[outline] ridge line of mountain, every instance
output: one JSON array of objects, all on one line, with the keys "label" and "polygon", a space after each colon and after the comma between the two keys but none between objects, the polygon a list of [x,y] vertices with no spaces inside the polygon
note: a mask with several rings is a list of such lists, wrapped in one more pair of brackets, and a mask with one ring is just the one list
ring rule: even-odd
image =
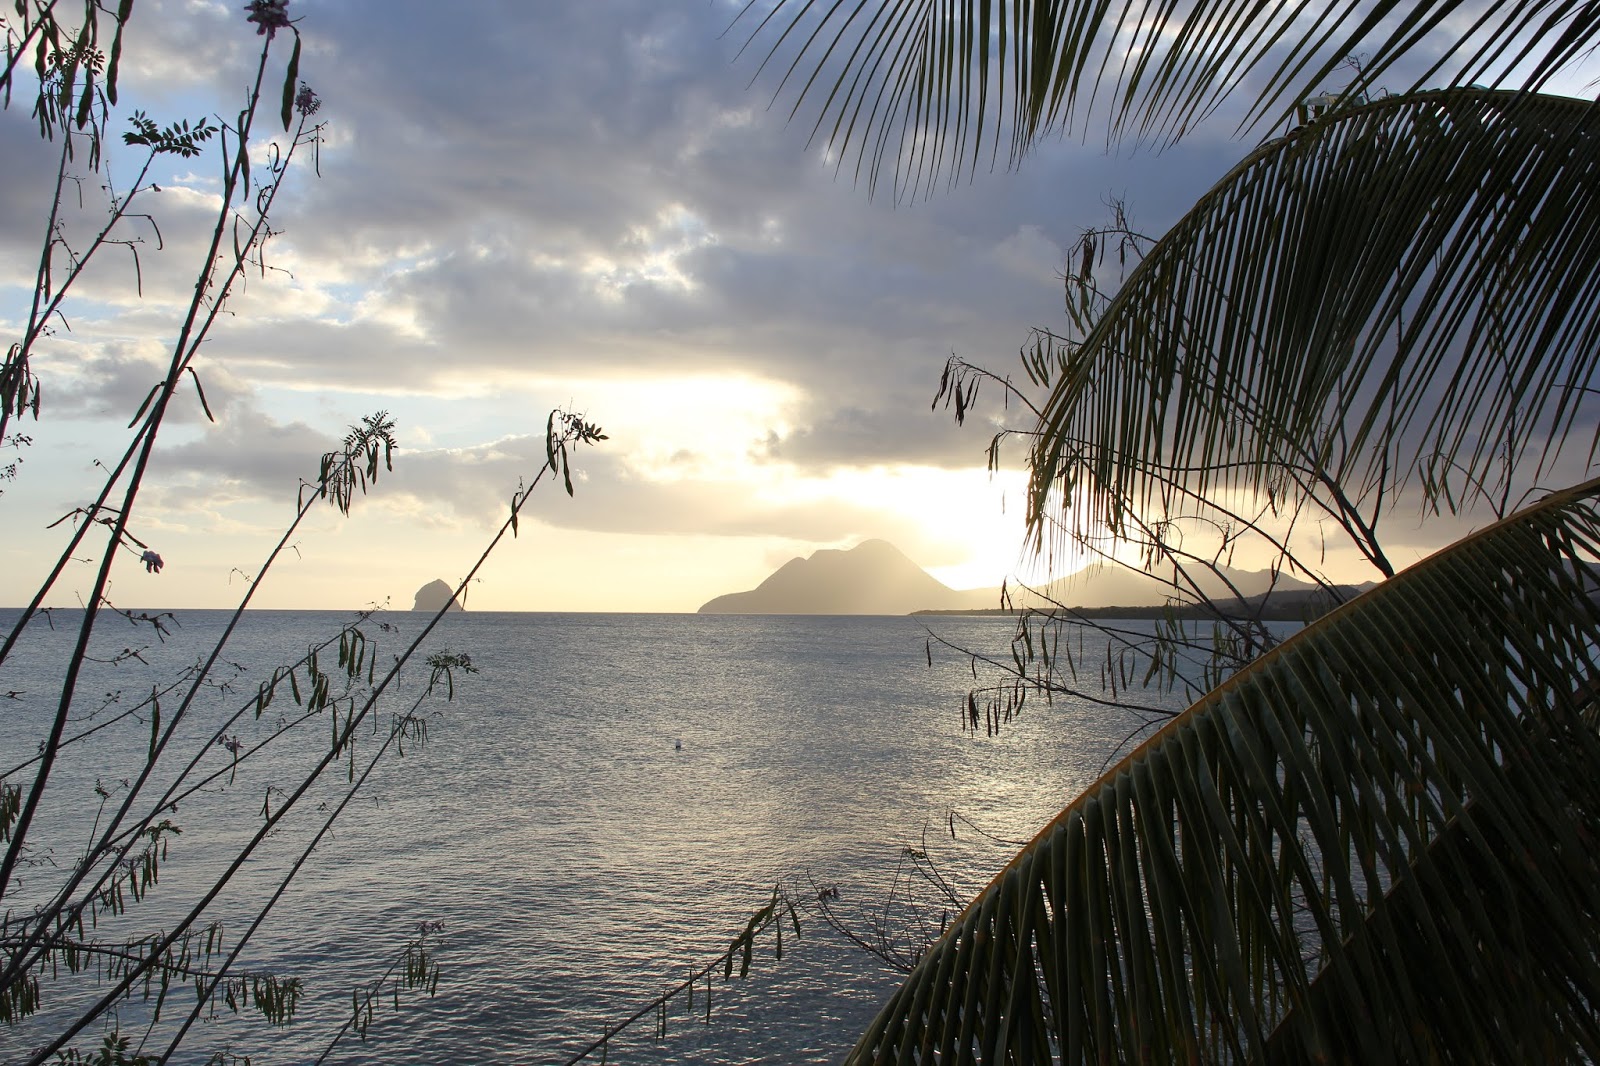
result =
[{"label": "ridge line of mountain", "polygon": [[[784,563],[754,589],[716,596],[698,608],[701,614],[870,614],[877,615],[1002,613],[999,587],[959,591],[941,583],[886,540],[868,539],[847,550],[822,549],[805,558],[795,557]],[[1162,617],[1176,609],[1179,617],[1304,617],[1306,607],[1325,609],[1326,594],[1309,583],[1266,570],[1249,571],[1226,568],[1203,590],[1213,598],[1213,606],[1166,606],[1171,588],[1154,575],[1122,567],[1089,568],[1056,584],[1057,592],[1090,617]],[[1258,600],[1270,591],[1273,597],[1268,614],[1261,614]],[[1355,586],[1339,586],[1342,592]]]}]

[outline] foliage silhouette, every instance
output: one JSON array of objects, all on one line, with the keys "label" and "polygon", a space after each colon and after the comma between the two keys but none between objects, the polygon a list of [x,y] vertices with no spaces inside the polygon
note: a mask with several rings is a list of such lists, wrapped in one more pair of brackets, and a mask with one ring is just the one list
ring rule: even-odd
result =
[{"label": "foliage silhouette", "polygon": [[[1068,280],[1068,333],[1041,333],[1024,361],[1041,398],[1030,437],[1030,520],[1041,552],[1133,541],[1146,568],[1202,567],[1233,552],[1242,529],[1306,575],[1290,539],[1305,515],[1334,524],[1385,578],[1395,571],[1379,536],[1380,521],[1403,507],[1433,517],[1489,512],[1508,516],[1349,602],[1226,681],[1119,763],[1026,848],[929,951],[856,1048],[851,1061],[1538,1061],[1594,1059],[1600,1044],[1593,834],[1600,814],[1593,783],[1597,616],[1594,369],[1597,353],[1594,181],[1600,143],[1595,104],[1545,95],[1550,79],[1593,47],[1600,4],[1290,3],[1249,8],[1210,2],[1152,8],[984,0],[958,8],[921,0],[843,6],[779,0],[752,30],[753,43],[838,158],[872,189],[917,197],[1005,155],[1015,165],[1050,132],[1076,132],[1101,108],[1111,136],[1171,141],[1238,94],[1246,128],[1277,128],[1103,294],[1106,249],[1127,245],[1087,238]],[[981,378],[956,366],[941,389],[965,416]],[[1367,48],[1347,85],[1323,89],[1347,57]],[[1406,92],[1376,88],[1420,68]],[[1449,17],[1467,18],[1462,36],[1442,31]],[[1580,484],[1549,494],[1551,477]]]},{"label": "foliage silhouette", "polygon": [[[293,519],[260,563],[216,643],[192,666],[122,706],[120,693],[92,709],[80,683],[95,653],[90,639],[106,619],[119,617],[164,641],[178,621],[171,614],[119,610],[107,597],[112,567],[125,551],[156,575],[164,561],[138,533],[145,476],[161,461],[155,444],[181,389],[192,384],[204,417],[215,421],[195,358],[248,271],[268,272],[269,214],[295,163],[320,145],[319,99],[299,77],[301,35],[283,0],[255,0],[244,8],[259,37],[259,55],[245,105],[235,116],[161,123],[135,111],[120,149],[144,155],[131,185],[118,189],[104,172],[123,36],[135,4],[85,0],[77,28],[65,23],[73,4],[16,2],[1,24],[8,43],[0,93],[30,86],[41,137],[55,144],[57,165],[30,309],[0,368],[0,444],[21,451],[33,441],[16,427],[49,414],[36,370],[80,276],[109,247],[131,252],[139,293],[145,293],[140,258],[146,231],[164,248],[154,217],[143,212],[158,158],[215,154],[220,165],[220,203],[171,336],[176,337],[166,369],[133,416],[124,454],[108,467],[98,495],[57,522],[66,539],[59,558],[0,643],[0,674],[21,644],[58,619],[44,604],[71,561],[100,541],[91,587],[68,621],[76,630],[50,714],[40,717],[36,751],[0,773],[0,1026],[15,1035],[31,1016],[49,1027],[25,1060],[126,1064],[167,1060],[201,1020],[222,1009],[258,1014],[271,1026],[293,1020],[303,991],[298,976],[244,969],[242,954],[273,907],[379,764],[427,742],[432,701],[454,698],[456,680],[475,671],[468,655],[442,650],[425,655],[426,681],[402,696],[401,672],[440,620],[437,614],[381,663],[376,637],[395,630],[369,610],[276,668],[255,664],[269,678],[241,699],[225,654],[244,611],[313,508],[325,502],[344,515],[392,466],[396,425],[384,411],[362,418],[300,487]],[[436,986],[437,923],[424,922],[396,948],[394,966],[352,996],[350,1020],[331,1037],[330,1050],[349,1031],[364,1037],[376,1004]],[[605,440],[605,433],[581,416],[557,410],[547,422],[546,462],[511,495],[509,514],[456,589],[457,595],[509,533],[540,482],[559,475],[571,494],[570,450]],[[86,167],[107,189],[107,217],[87,245],[74,245],[63,222],[68,189]],[[63,762],[88,741],[112,736],[130,757],[83,798],[64,779]],[[242,929],[223,929],[218,901],[249,862],[272,873],[268,889],[251,898]],[[91,825],[39,818],[47,791],[92,813]],[[256,811],[206,801],[248,788],[261,797]],[[264,845],[293,826],[294,851],[283,859]],[[256,122],[264,102],[284,136],[263,135]],[[6,481],[27,475],[19,460],[2,469]],[[210,1061],[248,1061],[225,1046]],[[275,40],[291,54],[281,68],[273,64]],[[282,93],[268,91],[274,71],[282,71]],[[86,1035],[99,1038],[93,1051],[76,1045]],[[196,846],[216,864],[193,863]],[[130,647],[113,661],[142,658]]]}]

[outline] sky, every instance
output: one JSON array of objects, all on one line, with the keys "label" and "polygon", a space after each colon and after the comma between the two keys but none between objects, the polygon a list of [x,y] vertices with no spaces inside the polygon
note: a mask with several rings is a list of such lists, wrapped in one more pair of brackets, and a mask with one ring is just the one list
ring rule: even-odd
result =
[{"label": "sky", "polygon": [[[346,516],[319,509],[253,600],[257,607],[351,609],[374,603],[405,609],[421,584],[465,575],[504,519],[512,494],[543,462],[545,418],[554,406],[584,413],[609,439],[573,454],[574,495],[543,487],[468,591],[469,610],[691,611],[715,595],[749,588],[790,558],[883,537],[954,588],[986,587],[1040,570],[1022,557],[1021,472],[988,473],[984,451],[1001,411],[993,393],[963,429],[929,404],[950,355],[1010,374],[1032,327],[1062,327],[1062,269],[1071,244],[1122,199],[1138,229],[1158,234],[1259,139],[1214,121],[1164,151],[1066,139],[915,203],[874,196],[844,173],[741,46],[748,37],[728,0],[481,0],[444,6],[405,0],[293,0],[304,47],[300,74],[323,99],[319,175],[297,158],[274,208],[269,272],[249,278],[196,361],[215,424],[187,388],[161,435],[154,469],[130,529],[165,558],[159,575],[119,561],[110,595],[119,607],[231,607],[293,514],[297,489],[353,422],[380,409],[396,419],[395,465]],[[115,249],[87,273],[66,322],[35,356],[45,402],[16,479],[1,483],[0,606],[25,603],[60,550],[64,527],[46,527],[93,496],[98,466],[119,456],[140,401],[161,376],[218,187],[215,156],[166,168],[146,204],[161,232],[141,228],[137,279],[129,249]],[[238,110],[259,48],[237,0],[138,0],[123,52],[122,113],[140,107],[161,123]],[[0,114],[0,333],[18,334],[47,210],[54,157],[20,100]],[[98,217],[101,177],[87,176],[68,223],[79,234]],[[72,605],[88,590],[93,566],[75,561],[49,603]],[[105,173],[125,182],[135,157],[113,150]],[[1418,531],[1397,552],[1420,556],[1428,538]]]}]

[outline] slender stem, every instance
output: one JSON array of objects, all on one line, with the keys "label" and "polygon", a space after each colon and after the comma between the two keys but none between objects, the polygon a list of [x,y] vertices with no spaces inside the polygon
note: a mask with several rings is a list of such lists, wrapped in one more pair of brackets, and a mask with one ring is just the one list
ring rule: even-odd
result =
[{"label": "slender stem", "polygon": [[[286,530],[212,648],[208,659],[196,672],[183,699],[97,843],[91,847],[66,882],[56,891],[54,903],[39,914],[31,936],[16,948],[11,962],[0,975],[0,987],[31,965],[39,951],[47,950],[44,941],[48,929],[67,909],[80,910],[105,885],[145,828],[173,802],[181,784],[199,763],[209,747],[198,749],[158,802],[125,834],[121,826],[148,780],[242,616],[260,582],[317,498],[314,494],[302,502],[295,519]],[[85,878],[96,868],[101,871],[94,887],[79,896],[76,908],[68,907]],[[109,865],[99,861],[113,850],[118,853]]]},{"label": "slender stem", "polygon": [[782,922],[782,917],[775,905],[763,920],[746,928],[728,949],[675,986],[653,999],[626,1018],[605,1030],[600,1037],[564,1061],[563,1066],[573,1066],[608,1045],[610,1039],[653,1011],[658,1011],[675,996],[689,989],[701,979],[706,979],[719,967],[726,967],[735,953],[744,950],[745,941],[765,929],[775,921]]},{"label": "slender stem", "polygon": [[148,428],[148,424],[141,424],[118,463],[108,474],[95,500],[84,512],[82,520],[75,525],[73,533],[50,572],[0,645],[0,664],[4,663],[27,625],[38,611],[47,595],[73,558],[75,552],[94,523],[95,517],[105,508],[106,502],[120,480],[123,473],[138,452]]},{"label": "slender stem", "polygon": [[[241,601],[235,609],[222,634],[214,644],[207,659],[194,675],[187,693],[172,717],[117,813],[108,826],[97,852],[107,848],[181,723],[243,616],[256,591],[299,527],[319,496],[313,492],[301,501],[295,518],[285,530],[249,585]],[[135,827],[124,847],[123,854],[139,834],[172,800],[179,787],[203,757],[205,748],[194,754],[189,764],[169,786],[165,795]],[[67,898],[76,884],[64,888],[61,898]],[[206,323],[206,330],[216,315],[214,311]],[[271,198],[260,214],[263,221]]]},{"label": "slender stem", "polygon": [[[102,508],[142,441],[145,431],[142,425],[117,465],[108,475],[100,493],[51,570],[0,645],[0,665],[5,662],[20,635],[60,576],[95,517]],[[112,218],[96,237],[78,264],[54,293],[42,316],[31,312],[28,327],[13,365],[18,365],[26,372],[28,356],[34,342],[51,315],[56,312],[74,282],[97,250],[105,244],[112,229],[126,214],[126,210],[141,189],[154,159],[153,151],[147,158],[126,199],[114,210]],[[0,409],[0,441],[3,441],[7,413]],[[42,283],[36,284],[35,303]],[[53,225],[47,231],[46,240],[54,232]],[[41,261],[41,272],[45,269]]]},{"label": "slender stem", "polygon": [[[365,769],[330,813],[282,878],[273,893],[255,915],[226,957],[210,976],[210,980],[197,984],[196,1002],[159,1061],[163,1063],[172,1055],[214,995],[216,990],[242,951],[336,821],[362,788],[389,748],[402,733],[398,723],[369,760]],[[431,687],[420,694],[404,718],[410,720],[431,693]],[[348,743],[356,723],[353,719],[346,727],[345,743]]]},{"label": "slender stem", "polygon": [[[51,207],[48,214],[24,336],[14,355],[8,354],[5,368],[18,376],[18,406],[20,410],[27,388],[26,383],[29,373],[29,357],[33,343],[48,319],[48,312],[42,320],[38,309],[50,285],[52,250],[56,242],[62,196],[71,149],[72,132],[68,129],[63,134]],[[11,404],[0,405],[0,442],[4,441],[11,414]]]},{"label": "slender stem", "polygon": [[[40,766],[14,826],[12,839],[0,866],[0,900],[5,897],[33,819],[52,770],[71,706],[80,671],[110,576],[110,572],[151,457],[159,428],[185,362],[194,355],[189,343],[226,229],[230,205],[239,187],[248,150],[249,129],[257,105],[271,43],[269,38],[263,45],[248,105],[240,117],[239,147],[225,180],[222,208],[175,347],[168,374],[146,418],[144,436],[126,488],[80,624],[74,651],[66,669],[56,715],[44,745]],[[218,304],[226,295],[226,286],[217,295]]]},{"label": "slender stem", "polygon": [[[28,1061],[33,1066],[41,1064],[120,999],[144,975],[157,967],[162,953],[190,929],[241,868],[341,754],[340,746],[334,746],[311,767],[294,790],[265,818],[262,826],[235,854],[225,869],[169,932],[151,941],[149,957],[122,976],[106,993]],[[434,614],[367,697],[359,711],[347,718],[346,731],[349,736],[373,711],[379,699],[397,679],[401,669],[446,614],[448,602]],[[555,468],[548,458],[528,488],[516,496],[510,513],[456,589],[457,596],[476,575],[508,532],[513,531],[523,506],[546,473],[554,472]]]},{"label": "slender stem", "polygon": [[[396,968],[406,961],[414,948],[421,950],[426,940],[419,939],[410,943],[394,960],[379,979],[367,986],[366,1002],[370,1004],[375,994],[379,992],[392,976]],[[357,1017],[353,1012],[334,1035],[328,1046],[312,1065],[321,1066],[354,1024]]]}]

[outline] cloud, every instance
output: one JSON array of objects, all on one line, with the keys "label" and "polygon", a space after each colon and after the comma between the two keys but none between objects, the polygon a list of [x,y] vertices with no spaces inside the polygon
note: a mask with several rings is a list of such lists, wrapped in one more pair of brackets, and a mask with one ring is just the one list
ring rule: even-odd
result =
[{"label": "cloud", "polygon": [[[838,543],[865,536],[882,536],[913,544],[926,540],[915,522],[887,502],[873,502],[870,491],[840,487],[777,455],[756,455],[761,469],[684,449],[648,466],[606,444],[571,451],[575,493],[568,499],[559,478],[546,474],[524,517],[555,527],[601,533],[774,537],[809,543]],[[292,499],[302,481],[314,479],[320,454],[338,448],[336,438],[301,421],[280,422],[244,401],[216,426],[204,425],[188,440],[161,448],[156,471],[164,505],[184,511],[204,500],[279,502]],[[487,532],[505,520],[513,493],[535,481],[546,459],[543,434],[521,434],[463,448],[397,448],[393,471],[384,470],[359,507],[385,510],[408,524]]]},{"label": "cloud", "polygon": [[946,411],[931,412],[925,404],[909,411],[897,403],[878,410],[846,407],[819,414],[817,420],[784,437],[771,436],[764,444],[765,455],[806,466],[851,466],[866,462],[919,463],[953,467],[981,466],[992,432],[980,423],[958,428]]},{"label": "cloud", "polygon": [[1048,237],[1037,224],[1024,224],[989,251],[989,257],[995,266],[1019,278],[1035,283],[1044,278],[1050,278],[1063,272],[1066,252],[1060,244]]},{"label": "cloud", "polygon": [[208,494],[225,485],[231,493],[276,500],[291,499],[302,481],[315,481],[321,454],[338,449],[338,440],[302,421],[280,421],[250,406],[236,404],[227,416],[195,438],[161,450],[159,468],[167,481],[205,479]]},{"label": "cloud", "polygon": [[[169,363],[169,354],[149,342],[115,341],[94,346],[49,345],[40,373],[47,399],[41,414],[45,416],[128,422],[165,378]],[[185,374],[168,412],[167,422],[179,424],[205,422],[208,407],[213,417],[226,419],[253,391],[226,367],[198,360],[192,374]]]},{"label": "cloud", "polygon": [[[997,175],[993,191],[962,190],[906,211],[871,202],[805,151],[806,128],[768,110],[766,90],[745,88],[753,68],[733,62],[741,31],[722,40],[728,9],[677,10],[636,3],[503,9],[489,35],[481,24],[453,25],[408,4],[307,5],[305,74],[324,96],[331,133],[320,177],[291,175],[280,215],[280,258],[304,296],[219,330],[216,349],[264,380],[324,379],[339,387],[458,388],[468,379],[490,389],[514,375],[750,368],[802,388],[827,407],[852,391],[863,410],[882,410],[914,393],[918,404],[948,353],[1008,361],[1030,325],[1051,323],[1059,305],[1056,253],[1076,235],[1062,209],[1059,176]],[[1116,169],[1094,155],[1071,166],[1070,183],[1097,200]],[[897,446],[865,461],[895,457]]]},{"label": "cloud", "polygon": [[[965,429],[928,404],[951,354],[1008,373],[1031,327],[1060,325],[1062,257],[1085,227],[1105,222],[1107,197],[1124,197],[1137,224],[1159,233],[1247,149],[1206,131],[1163,156],[1113,156],[1079,144],[1046,143],[1014,174],[1001,167],[911,206],[871,199],[810,140],[809,113],[792,120],[751,57],[735,60],[748,28],[727,31],[739,4],[667,5],[656,0],[447,6],[412,0],[295,0],[305,45],[300,74],[323,98],[320,158],[302,152],[280,187],[266,274],[252,274],[220,315],[196,365],[219,424],[206,423],[187,382],[161,446],[152,502],[210,523],[247,522],[250,506],[288,500],[351,421],[380,406],[396,414],[403,449],[365,507],[434,529],[480,529],[501,520],[513,489],[542,463],[544,414],[555,404],[573,404],[605,425],[613,440],[575,457],[576,499],[555,491],[534,499],[538,518],[571,530],[757,539],[791,548],[878,535],[948,557],[944,513],[909,506],[919,485],[954,494],[952,472],[982,467],[993,394]],[[35,449],[124,424],[163,372],[210,228],[218,171],[213,159],[162,162],[147,204],[167,249],[141,228],[142,300],[124,248],[88,274],[69,314],[72,329],[40,348],[47,408]],[[230,122],[254,72],[255,37],[234,0],[139,0],[127,44],[122,95],[159,122],[219,114]],[[56,157],[18,107],[0,114],[0,321],[20,322]],[[85,176],[85,209],[69,223],[81,235],[105,216],[96,179]],[[108,173],[126,182],[135,159],[114,145]],[[282,39],[268,71],[270,97],[287,54]],[[895,501],[871,494],[904,473]],[[282,138],[274,115],[257,128]]]}]

